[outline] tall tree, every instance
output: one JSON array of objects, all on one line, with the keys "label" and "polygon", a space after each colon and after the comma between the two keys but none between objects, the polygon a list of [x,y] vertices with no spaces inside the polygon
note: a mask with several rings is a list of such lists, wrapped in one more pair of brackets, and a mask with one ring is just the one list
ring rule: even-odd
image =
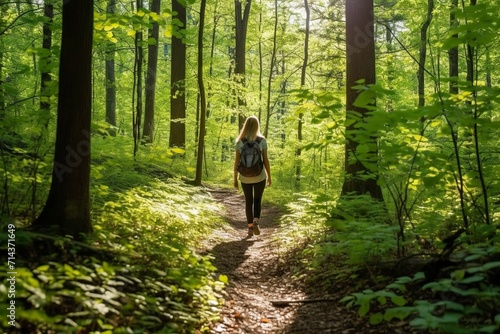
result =
[{"label": "tall tree", "polygon": [[[251,0],[235,0],[235,61],[234,76],[238,85],[245,88],[246,62],[246,43],[247,29],[251,5]],[[238,106],[241,107],[246,105],[246,101],[243,95],[244,89],[241,89],[238,95]],[[239,110],[239,128],[242,127],[246,116]],[[242,2],[244,2],[244,7],[242,6]]]},{"label": "tall tree", "polygon": [[184,42],[184,31],[187,22],[186,15],[185,1],[181,0],[172,0],[172,10],[175,15],[176,12],[177,25],[174,29],[172,40],[171,73],[171,84],[170,103],[171,113],[169,147],[185,147],[186,127],[185,128],[186,110],[185,83],[186,73],[186,45]]},{"label": "tall tree", "polygon": [[420,33],[420,51],[419,56],[418,81],[418,105],[422,108],[425,104],[425,68],[427,56],[428,30],[433,18],[434,4],[434,0],[427,0],[427,11],[426,18],[421,28]]},{"label": "tall tree", "polygon": [[[484,211],[482,214],[486,223],[491,224],[488,194],[488,187],[485,180],[483,168],[483,162],[481,156],[478,120],[480,118],[481,112],[478,105],[478,94],[476,88],[478,79],[477,62],[478,64],[477,48],[473,43],[469,41],[466,46],[467,48],[466,60],[467,68],[467,74],[466,79],[472,90],[472,101],[469,103],[474,121],[473,126],[473,138],[476,162],[475,160],[479,180],[481,185],[481,189],[484,205]],[[470,6],[472,7],[477,5],[477,0],[470,0]],[[468,23],[466,19],[466,24]],[[466,149],[467,145],[465,145]]]},{"label": "tall tree", "polygon": [[[106,122],[113,126],[116,126],[116,94],[117,96],[116,87],[115,64],[116,45],[113,41],[108,41],[106,46],[105,61],[105,70],[106,92]],[[116,11],[116,0],[109,0],[106,11],[109,14],[113,15]],[[116,131],[111,131],[110,134],[114,135]]]},{"label": "tall tree", "polygon": [[[449,77],[454,79],[450,80],[449,86],[449,90],[451,94],[458,94],[459,93],[457,82],[459,74],[459,51],[458,45],[449,49],[448,53],[449,61]],[[458,9],[458,0],[451,0],[450,17],[450,28],[454,29],[458,26],[458,21],[456,17],[456,12]],[[459,38],[458,34],[453,34],[451,38]]]},{"label": "tall tree", "polygon": [[[44,21],[42,29],[42,52],[40,52],[39,65],[41,74],[40,87],[40,112],[38,117],[40,121],[38,126],[43,126],[44,129],[47,129],[50,117],[50,95],[52,95],[52,91],[50,87],[51,77],[50,71],[52,60],[52,25],[54,13],[53,4],[46,2],[44,4]],[[42,130],[38,135],[34,136],[34,140],[37,144],[35,148],[35,158],[33,162],[33,177],[31,183],[32,188],[31,197],[31,204],[32,220],[35,220],[36,216],[37,194],[38,185],[37,178],[38,169],[40,165],[40,161],[36,157],[41,146],[41,143],[46,136]]]},{"label": "tall tree", "polygon": [[262,112],[263,98],[263,75],[264,71],[263,60],[263,52],[262,48],[263,40],[263,29],[264,31],[263,22],[263,11],[262,0],[259,0],[259,22],[258,26],[259,32],[258,50],[259,60],[259,80],[258,78],[259,86],[259,93],[258,118],[261,123]]},{"label": "tall tree", "polygon": [[[306,16],[305,21],[304,47],[304,54],[302,66],[301,71],[301,80],[300,82],[302,90],[305,87],[306,73],[308,62],[308,55],[310,27],[310,10],[308,0],[304,0],[304,7]],[[300,158],[302,151],[300,147],[303,137],[302,131],[303,127],[303,113],[300,113],[299,115],[297,131],[297,137],[299,144],[299,146],[296,151],[296,156],[297,158],[295,174],[296,174],[296,185],[298,188],[300,181],[301,171],[301,167]]]},{"label": "tall tree", "polygon": [[93,1],[64,1],[62,15],[62,35],[59,74],[59,88],[54,166],[52,174],[52,181],[47,201],[39,217],[34,221],[33,226],[43,226],[58,225],[60,232],[77,236],[81,233],[87,233],[93,231],[90,219],[89,184],[90,174],[90,131],[92,91],[91,86],[91,69],[93,26]]},{"label": "tall tree", "polygon": [[[42,31],[43,38],[42,43],[42,49],[44,49],[44,53],[40,57],[40,64],[41,78],[40,91],[42,97],[40,101],[40,110],[48,112],[50,109],[50,104],[48,101],[48,95],[50,95],[49,88],[49,84],[51,80],[50,69],[51,56],[52,38],[52,33],[51,26],[54,14],[53,8],[53,4],[46,2],[44,4],[44,16],[46,21],[44,21]],[[46,117],[48,123],[48,114]]]},{"label": "tall tree", "polygon": [[[4,70],[3,72],[4,64],[4,50],[5,48],[4,43],[4,38],[0,38],[0,120],[4,119],[5,109],[5,104],[4,81]],[[7,6],[2,5],[0,8],[0,36],[4,34],[5,30],[6,22],[4,22],[6,16]]]},{"label": "tall tree", "polygon": [[277,39],[278,15],[278,1],[276,0],[274,2],[274,17],[273,36],[273,40],[270,63],[270,67],[268,77],[267,87],[266,114],[266,122],[264,132],[264,136],[268,136],[269,125],[272,111],[271,108],[271,104],[270,99],[271,101],[272,81],[273,75],[278,72],[277,68],[276,59]]},{"label": "tall tree", "polygon": [[206,4],[206,0],[201,0],[200,9],[199,27],[198,36],[198,83],[200,102],[200,121],[198,141],[196,172],[195,185],[201,185],[203,160],[205,139],[206,125],[206,100],[204,84],[203,67],[203,36],[205,13]]},{"label": "tall tree", "polygon": [[[346,104],[348,119],[352,112],[357,113],[363,117],[367,114],[368,109],[353,106],[358,94],[354,87],[360,79],[367,85],[375,83],[375,56],[373,0],[348,0],[346,4],[346,58],[347,62],[346,73]],[[342,194],[354,193],[359,194],[369,193],[375,199],[383,199],[381,188],[377,183],[378,171],[371,170],[356,157],[356,149],[360,145],[355,135],[356,123],[351,123],[346,129],[345,162],[345,171],[346,175],[342,189]],[[373,160],[377,160],[376,139],[372,138],[370,154]]]},{"label": "tall tree", "polygon": [[[145,113],[144,117],[143,140],[144,142],[153,143],[155,112],[155,96],[157,72],[159,38],[159,23],[155,21],[149,30],[149,38],[154,39],[154,43],[148,43],[148,60],[145,93]],[[160,10],[161,0],[152,0],[150,10],[155,13],[159,14]]]},{"label": "tall tree", "polygon": [[[135,112],[133,112],[133,126],[134,148],[134,156],[137,152],[139,142],[141,138],[140,134],[143,109],[143,71],[142,69],[144,56],[143,55],[143,36],[142,27],[140,27],[135,33],[134,45],[135,47],[134,79],[135,99],[135,105],[131,106],[134,108]],[[136,0],[136,6],[138,12],[143,9],[143,0]]]}]

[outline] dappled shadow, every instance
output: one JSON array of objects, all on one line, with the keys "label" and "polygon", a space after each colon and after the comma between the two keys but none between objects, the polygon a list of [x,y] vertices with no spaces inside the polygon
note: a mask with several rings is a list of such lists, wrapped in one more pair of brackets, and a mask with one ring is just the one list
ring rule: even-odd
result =
[{"label": "dappled shadow", "polygon": [[[370,325],[366,317],[359,317],[356,308],[347,309],[345,304],[339,301],[346,295],[350,293],[349,289],[376,288],[370,280],[362,287],[356,285],[362,283],[359,276],[354,283],[350,276],[340,280],[337,275],[325,276],[314,280],[316,287],[307,286],[307,280],[295,278],[301,274],[293,271],[295,258],[301,258],[302,247],[297,247],[296,253],[285,254],[279,249],[280,244],[274,237],[281,227],[280,222],[284,212],[277,207],[263,203],[261,226],[261,236],[246,237],[246,221],[244,215],[244,199],[242,195],[230,190],[209,190],[213,197],[226,207],[223,217],[227,224],[210,235],[211,247],[208,251],[214,256],[213,262],[220,274],[228,276],[229,282],[225,289],[224,295],[225,303],[222,308],[221,320],[211,329],[211,333],[242,334],[287,334],[346,333],[399,333],[404,334],[421,333],[400,322],[392,325],[385,323],[376,326]],[[339,263],[331,263],[331,267],[340,267]],[[321,291],[313,294],[309,291]]]},{"label": "dappled shadow", "polygon": [[247,252],[249,247],[252,246],[255,241],[256,240],[246,237],[240,240],[223,242],[215,246],[211,251],[212,255],[216,258],[213,260],[213,264],[218,268],[218,271],[230,277],[230,278],[235,275],[237,270],[250,256]]}]

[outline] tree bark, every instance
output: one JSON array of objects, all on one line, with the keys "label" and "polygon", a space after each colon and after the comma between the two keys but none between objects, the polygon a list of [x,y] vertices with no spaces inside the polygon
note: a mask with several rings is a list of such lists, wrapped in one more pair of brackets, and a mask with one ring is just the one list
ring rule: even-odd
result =
[{"label": "tree bark", "polygon": [[[42,47],[45,51],[44,55],[40,56],[40,64],[41,78],[40,91],[41,95],[40,104],[40,109],[46,113],[50,113],[50,104],[48,101],[50,93],[48,87],[51,80],[51,77],[49,69],[51,60],[52,34],[51,26],[54,14],[53,11],[53,5],[49,3],[44,3],[44,15],[47,21],[43,23],[42,34],[43,34]],[[44,115],[47,117],[47,121],[44,123],[48,123],[48,115]]]},{"label": "tree bark", "polygon": [[[143,37],[142,26],[135,32],[135,62],[134,66],[135,88],[136,99],[134,109],[135,107],[135,113],[133,113],[133,125],[134,147],[134,157],[138,150],[138,145],[141,138],[141,127],[143,108],[143,72],[142,68],[143,64]],[[137,11],[141,8],[143,8],[143,0],[136,0]]]},{"label": "tree bark", "polygon": [[[347,112],[352,111],[358,112],[364,117],[367,112],[366,109],[353,106],[358,94],[353,88],[358,80],[364,79],[366,85],[375,84],[375,56],[374,33],[374,24],[373,1],[361,0],[350,0],[346,2],[346,47],[347,67],[346,88],[346,102]],[[346,128],[345,169],[346,177],[343,184],[342,191],[342,195],[346,195],[351,193],[360,194],[364,194],[368,193],[374,198],[379,199],[383,199],[381,188],[377,183],[378,175],[378,171],[368,170],[359,160],[355,158],[356,150],[359,144],[354,135],[355,124],[352,124]],[[376,160],[377,158],[377,150],[371,152]],[[367,179],[367,173],[376,175]],[[376,145],[375,137],[372,142]]]},{"label": "tree bark", "polygon": [[[148,66],[146,79],[145,96],[145,109],[143,135],[143,142],[148,143],[152,143],[154,138],[155,101],[155,96],[157,72],[159,37],[159,25],[157,22],[153,22],[152,27],[149,31],[149,38],[153,38],[155,40],[155,44],[148,44]],[[150,10],[158,14],[160,13],[161,0],[152,0]]]},{"label": "tree bark", "polygon": [[[0,121],[4,119],[5,115],[5,101],[4,84],[3,77],[4,59],[4,55],[3,51],[5,48],[4,43],[6,42],[2,39],[0,39]],[[6,24],[5,20],[6,14],[6,10],[7,6],[0,6],[0,32],[3,32]]]},{"label": "tree bark", "polygon": [[[448,52],[449,58],[449,75],[450,79],[449,88],[449,92],[452,94],[458,94],[459,90],[457,84],[458,79],[459,75],[459,50],[457,46],[451,48]],[[457,27],[458,23],[456,17],[455,12],[458,8],[458,0],[451,0],[450,17],[450,28],[453,29]],[[451,36],[454,38],[459,38],[458,33]]]},{"label": "tree bark", "polygon": [[[245,1],[245,5],[242,9],[242,0],[235,0],[235,22],[236,26],[235,47],[235,60],[234,77],[237,84],[244,88],[246,83],[245,77],[246,71],[246,44],[247,28],[251,4],[251,0]],[[243,93],[237,93],[238,107],[244,107],[246,104],[246,100]],[[245,120],[245,116],[240,108],[238,111],[239,128],[241,129]],[[240,90],[244,93],[244,89]]]},{"label": "tree bark", "polygon": [[[115,43],[111,42],[107,42],[106,48],[105,69],[106,91],[106,122],[112,126],[116,126],[116,87],[115,64],[115,57],[116,47]],[[109,14],[114,14],[116,11],[116,0],[109,0],[106,12]],[[114,136],[116,133],[114,130],[109,133]]]},{"label": "tree bark", "polygon": [[47,201],[39,217],[34,221],[33,226],[43,226],[58,225],[60,233],[77,236],[81,233],[88,233],[92,231],[90,218],[89,184],[90,168],[90,131],[92,91],[91,86],[91,70],[93,26],[93,1],[68,1],[63,4],[62,21],[62,35],[59,77],[59,91],[57,117],[57,128],[52,182]]},{"label": "tree bark", "polygon": [[198,82],[200,101],[200,124],[199,129],[197,157],[196,172],[195,185],[201,185],[203,160],[204,146],[206,127],[206,103],[203,72],[203,35],[205,12],[206,4],[206,0],[201,0],[200,9],[199,27],[198,36]]},{"label": "tree bark", "polygon": [[185,85],[186,71],[186,46],[183,40],[184,34],[179,30],[186,29],[186,9],[182,3],[177,0],[172,0],[172,11],[177,13],[176,18],[181,22],[181,26],[174,29],[174,33],[172,37],[171,77],[171,85],[170,105],[171,111],[170,130],[169,147],[185,147],[186,138],[186,130],[185,126],[186,112]]},{"label": "tree bark", "polygon": [[[308,63],[308,48],[309,44],[310,22],[310,10],[308,0],[304,0],[304,7],[306,15],[305,25],[304,44],[304,56],[301,71],[301,89],[305,89],[306,71]],[[299,116],[297,128],[297,138],[299,146],[296,151],[296,166],[295,170],[296,178],[296,186],[298,189],[300,185],[301,169],[301,163],[300,158],[302,151],[300,146],[302,142],[303,138],[302,130],[303,128],[303,113],[299,113]]]},{"label": "tree bark", "polygon": [[428,0],[428,3],[426,19],[423,24],[421,28],[420,35],[420,50],[419,57],[418,80],[418,98],[419,96],[418,105],[421,107],[425,106],[425,69],[427,54],[427,41],[428,43],[427,32],[429,27],[432,21],[433,16],[434,4],[434,0]]},{"label": "tree bark", "polygon": [[264,136],[267,137],[268,133],[271,114],[271,104],[270,100],[271,100],[272,83],[273,73],[276,66],[277,68],[276,61],[277,37],[278,15],[278,1],[276,0],[274,2],[274,16],[273,39],[273,46],[271,54],[270,65],[268,77],[267,87],[266,114],[266,122],[264,132]]},{"label": "tree bark", "polygon": [[262,37],[263,26],[262,23],[263,22],[262,17],[262,0],[260,0],[259,23],[259,39],[258,46],[259,68],[259,95],[258,118],[260,123],[261,121],[262,114],[263,96],[263,76],[264,68],[263,64]]}]

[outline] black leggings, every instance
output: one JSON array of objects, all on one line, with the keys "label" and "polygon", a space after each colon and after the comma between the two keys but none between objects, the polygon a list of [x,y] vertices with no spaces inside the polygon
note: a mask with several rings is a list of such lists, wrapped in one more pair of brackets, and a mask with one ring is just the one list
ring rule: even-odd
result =
[{"label": "black leggings", "polygon": [[245,211],[248,224],[253,223],[253,218],[260,218],[261,210],[261,205],[262,197],[266,184],[266,180],[263,180],[262,182],[250,184],[242,183],[241,184],[245,197],[246,204],[245,207]]}]

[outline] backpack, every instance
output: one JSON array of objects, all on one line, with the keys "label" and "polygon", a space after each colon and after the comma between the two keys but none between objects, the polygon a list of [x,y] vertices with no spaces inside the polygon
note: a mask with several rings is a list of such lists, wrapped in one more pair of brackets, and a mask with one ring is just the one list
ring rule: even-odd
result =
[{"label": "backpack", "polygon": [[262,152],[260,145],[260,143],[263,138],[257,137],[255,141],[247,140],[249,139],[243,138],[242,141],[243,145],[241,149],[240,160],[238,167],[238,172],[243,176],[247,177],[251,177],[260,175],[263,169],[263,165]]}]

